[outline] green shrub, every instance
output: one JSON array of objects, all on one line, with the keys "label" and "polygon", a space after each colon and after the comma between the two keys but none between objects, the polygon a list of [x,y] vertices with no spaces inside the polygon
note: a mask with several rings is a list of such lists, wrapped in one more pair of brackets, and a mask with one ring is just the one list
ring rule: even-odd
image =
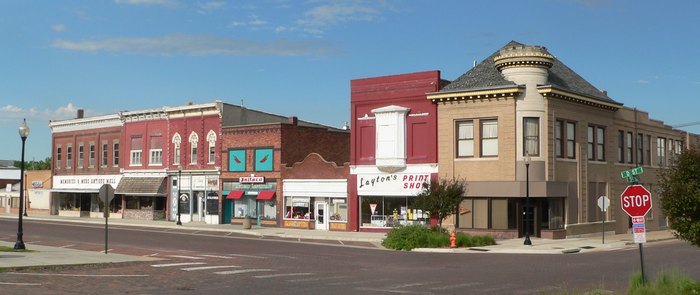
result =
[{"label": "green shrub", "polygon": [[[438,227],[429,228],[421,225],[409,225],[394,228],[388,233],[386,238],[382,242],[383,246],[390,249],[403,250],[409,251],[415,248],[436,248],[449,247],[450,243],[450,237],[446,230]],[[456,233],[456,245],[459,247],[469,247],[491,245],[495,245],[495,240],[490,236],[473,236],[462,233]]]},{"label": "green shrub", "polygon": [[654,281],[648,281],[645,283],[640,272],[634,273],[630,279],[628,294],[640,295],[665,294],[690,295],[696,295],[700,294],[700,282],[696,282],[684,275],[679,271],[665,271],[661,270]]}]

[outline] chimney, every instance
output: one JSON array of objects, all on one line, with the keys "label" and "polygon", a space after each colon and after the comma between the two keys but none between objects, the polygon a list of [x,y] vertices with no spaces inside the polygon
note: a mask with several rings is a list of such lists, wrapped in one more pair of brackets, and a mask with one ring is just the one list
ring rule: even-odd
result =
[{"label": "chimney", "polygon": [[290,124],[297,125],[298,123],[298,118],[295,116],[290,116],[292,117],[288,117],[288,120]]},{"label": "chimney", "polygon": [[84,109],[78,109],[77,112],[77,119],[85,118],[84,117]]}]

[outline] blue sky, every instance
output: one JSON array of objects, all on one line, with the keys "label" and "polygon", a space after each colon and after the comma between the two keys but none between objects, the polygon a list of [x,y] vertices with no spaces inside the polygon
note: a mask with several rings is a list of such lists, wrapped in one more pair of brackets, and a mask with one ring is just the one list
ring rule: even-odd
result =
[{"label": "blue sky", "polygon": [[[31,132],[27,144],[26,160],[41,160],[51,155],[49,121],[73,118],[78,107],[84,109],[87,116],[179,105],[191,102],[204,103],[219,100],[260,110],[339,127],[349,120],[350,79],[440,69],[443,79],[454,80],[470,68],[474,60],[481,61],[510,41],[546,46],[550,52],[599,89],[608,91],[609,96],[626,105],[650,112],[651,117],[672,125],[699,121],[700,94],[700,1],[632,1],[582,0],[490,1],[298,0],[215,1],[155,0],[109,0],[61,1],[7,0],[0,4],[0,135],[5,142],[0,149],[0,159],[20,159],[21,143],[17,131],[23,117],[27,119]],[[700,124],[682,129],[700,134]]]}]

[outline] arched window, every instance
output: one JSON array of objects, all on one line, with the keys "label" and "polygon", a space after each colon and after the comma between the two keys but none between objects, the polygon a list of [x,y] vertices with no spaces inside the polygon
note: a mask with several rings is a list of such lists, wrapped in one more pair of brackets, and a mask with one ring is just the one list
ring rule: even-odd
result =
[{"label": "arched window", "polygon": [[181,154],[180,150],[181,142],[181,137],[179,133],[175,133],[172,139],[173,147],[173,164],[175,165],[179,165],[180,163],[180,158]]},{"label": "arched window", "polygon": [[197,164],[197,153],[198,135],[193,131],[190,136],[189,139],[190,147],[191,151],[190,156],[190,164]]},{"label": "arched window", "polygon": [[212,130],[210,130],[207,136],[207,140],[209,144],[208,155],[208,163],[210,164],[214,164],[215,162],[216,154],[215,150],[216,142],[217,136],[216,138],[216,133]]}]

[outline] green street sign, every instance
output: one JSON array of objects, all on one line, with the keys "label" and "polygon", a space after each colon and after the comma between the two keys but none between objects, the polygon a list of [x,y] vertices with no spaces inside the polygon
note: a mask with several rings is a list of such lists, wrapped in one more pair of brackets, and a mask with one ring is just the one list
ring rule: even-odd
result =
[{"label": "green street sign", "polygon": [[632,169],[623,171],[621,173],[621,177],[624,178],[631,178],[632,176],[641,175],[643,172],[643,168],[641,167],[637,167]]}]

